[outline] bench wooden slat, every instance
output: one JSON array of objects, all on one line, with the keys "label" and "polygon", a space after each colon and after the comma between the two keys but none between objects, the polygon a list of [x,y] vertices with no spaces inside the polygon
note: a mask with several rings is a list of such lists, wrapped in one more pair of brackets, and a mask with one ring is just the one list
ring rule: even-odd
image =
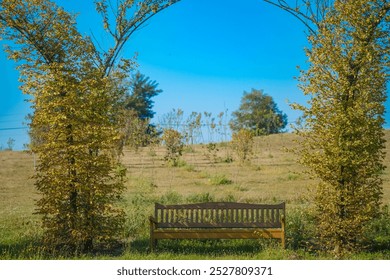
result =
[{"label": "bench wooden slat", "polygon": [[222,222],[208,223],[197,223],[193,222],[189,223],[183,222],[172,222],[170,223],[158,223],[158,228],[200,228],[198,229],[205,228],[280,228],[281,224],[274,223],[270,222],[260,223],[247,222],[239,223],[235,222],[235,223]]}]

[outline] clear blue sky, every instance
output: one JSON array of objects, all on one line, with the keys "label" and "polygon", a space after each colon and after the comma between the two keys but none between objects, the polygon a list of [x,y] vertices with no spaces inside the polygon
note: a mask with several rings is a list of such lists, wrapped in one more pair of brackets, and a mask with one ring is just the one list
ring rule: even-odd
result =
[{"label": "clear blue sky", "polygon": [[[306,58],[303,50],[307,43],[303,25],[290,15],[260,0],[183,0],[154,17],[130,39],[123,54],[129,57],[138,52],[138,70],[158,83],[163,92],[154,99],[155,103],[156,120],[174,108],[180,108],[189,115],[192,111],[201,112],[212,112],[215,117],[220,112],[228,110],[229,114],[238,108],[243,91],[249,91],[253,88],[262,89],[274,98],[279,108],[288,115],[289,122],[294,122],[300,113],[289,109],[288,101],[304,103],[305,99],[297,87],[297,82],[293,77],[299,75],[297,66],[305,67]],[[11,137],[16,140],[15,148],[21,149],[24,143],[28,143],[27,129],[3,129],[24,127],[24,118],[29,109],[29,105],[23,101],[26,97],[18,90],[18,74],[12,61],[7,61],[5,53],[0,50],[0,101],[0,145],[7,146],[7,139]],[[90,34],[92,30],[95,37],[104,45],[108,37],[96,26],[101,24],[100,18],[94,11],[93,0],[56,0],[58,4],[63,5],[67,11],[78,13],[79,30],[84,34]]]}]

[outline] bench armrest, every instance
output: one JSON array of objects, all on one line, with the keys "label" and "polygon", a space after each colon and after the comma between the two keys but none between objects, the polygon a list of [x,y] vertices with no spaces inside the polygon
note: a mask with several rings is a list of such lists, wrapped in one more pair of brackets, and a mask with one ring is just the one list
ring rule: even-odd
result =
[{"label": "bench armrest", "polygon": [[157,220],[152,216],[149,216],[149,221],[154,224],[157,224]]}]

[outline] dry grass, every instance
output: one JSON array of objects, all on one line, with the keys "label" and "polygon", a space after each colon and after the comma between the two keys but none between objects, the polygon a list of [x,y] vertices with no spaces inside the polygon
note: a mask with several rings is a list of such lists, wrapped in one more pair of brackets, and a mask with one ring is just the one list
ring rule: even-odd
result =
[{"label": "dry grass", "polygon": [[[123,162],[128,169],[128,176],[126,196],[131,198],[131,194],[150,188],[155,195],[162,195],[168,192],[176,192],[183,196],[205,193],[211,194],[221,199],[231,194],[238,201],[262,201],[266,202],[279,201],[286,201],[290,203],[301,203],[303,199],[316,184],[301,172],[305,169],[297,163],[295,155],[285,150],[295,145],[293,141],[296,136],[292,134],[281,134],[255,138],[254,155],[247,164],[239,164],[237,160],[230,163],[223,161],[235,155],[223,144],[219,144],[217,154],[219,161],[215,163],[206,158],[207,149],[201,145],[195,145],[190,150],[186,149],[179,167],[169,167],[163,160],[165,147],[158,147],[152,150],[147,147],[135,152],[124,150]],[[0,156],[0,219],[3,220],[7,217],[31,217],[34,210],[34,201],[38,198],[32,178],[34,171],[34,161],[32,155],[24,152],[1,151]],[[386,169],[383,175],[384,183],[384,195],[383,200],[385,204],[390,204],[390,170]],[[390,141],[389,142],[385,164],[390,167]],[[232,182],[226,184],[218,184],[218,178],[226,178]],[[390,140],[390,131],[386,131],[386,139]]]},{"label": "dry grass", "polygon": [[[217,199],[222,199],[232,195],[236,201],[251,202],[267,202],[286,201],[290,204],[301,204],[312,192],[315,188],[315,183],[304,174],[304,168],[297,163],[296,156],[285,149],[294,147],[295,134],[280,134],[255,138],[254,154],[249,163],[241,164],[236,160],[230,163],[226,162],[234,154],[223,144],[218,145],[217,162],[211,162],[207,157],[207,148],[200,145],[193,146],[184,153],[180,167],[168,167],[163,160],[165,149],[159,146],[152,151],[148,147],[140,149],[137,153],[125,150],[123,162],[128,169],[128,192],[133,193],[149,187],[153,189],[153,194],[160,195],[172,190],[185,197],[196,194],[209,193]],[[383,174],[384,182],[384,204],[390,204],[390,174],[387,169]],[[386,165],[390,165],[390,150],[385,161]],[[232,182],[218,184],[218,179],[225,179]],[[390,140],[390,131],[386,131],[386,138]],[[386,148],[390,149],[390,145]]]},{"label": "dry grass", "polygon": [[[287,201],[287,207],[293,207],[307,204],[306,199],[314,189],[315,183],[307,178],[302,172],[304,168],[297,163],[294,154],[287,152],[285,148],[290,148],[295,145],[293,141],[297,136],[291,134],[282,134],[255,138],[254,154],[249,163],[241,164],[236,160],[229,162],[234,156],[225,143],[218,144],[217,161],[211,161],[206,156],[207,148],[200,145],[187,148],[178,167],[169,167],[163,160],[165,151],[165,147],[157,147],[153,149],[147,147],[135,152],[128,150],[124,152],[123,162],[128,169],[127,189],[124,194],[123,205],[131,215],[131,207],[134,197],[145,195],[146,199],[142,203],[148,203],[144,207],[150,211],[153,206],[153,199],[160,197],[181,198],[182,202],[211,197],[215,200],[223,200],[249,202],[270,202]],[[32,155],[24,152],[1,151],[0,156],[0,249],[9,248],[25,243],[40,235],[39,217],[33,214],[35,207],[35,201],[38,197],[31,178],[34,173],[34,160]],[[384,192],[383,199],[384,204],[390,204],[390,170],[386,169],[383,175],[384,183],[383,188]],[[390,141],[388,143],[385,164],[390,167]],[[390,131],[386,131],[386,139],[390,140]]]}]

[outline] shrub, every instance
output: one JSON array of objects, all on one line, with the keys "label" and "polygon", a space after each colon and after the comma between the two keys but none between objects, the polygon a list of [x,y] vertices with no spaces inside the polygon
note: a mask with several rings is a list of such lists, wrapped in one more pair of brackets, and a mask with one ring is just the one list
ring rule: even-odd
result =
[{"label": "shrub", "polygon": [[314,219],[312,213],[306,209],[301,208],[288,211],[286,218],[286,236],[287,244],[288,248],[295,250],[302,248],[310,250],[315,246],[316,242],[316,231]]},{"label": "shrub", "polygon": [[385,250],[390,250],[390,213],[389,208],[390,207],[386,206],[378,217],[369,222],[365,228],[364,233],[364,238],[362,241],[362,246],[374,251]]},{"label": "shrub", "polygon": [[216,143],[211,142],[204,146],[206,149],[205,156],[208,161],[213,164],[218,162],[218,158],[217,154],[219,150]]},{"label": "shrub", "polygon": [[182,135],[177,131],[173,129],[166,129],[163,134],[162,139],[164,141],[166,148],[166,153],[164,159],[167,162],[173,166],[177,166],[179,159],[182,155],[183,149],[184,149],[184,145],[182,141]]},{"label": "shrub", "polygon": [[238,158],[241,163],[244,163],[252,153],[253,151],[253,139],[254,137],[253,132],[250,131],[245,129],[242,129],[232,135],[232,139],[231,144],[233,150],[236,154]]}]

